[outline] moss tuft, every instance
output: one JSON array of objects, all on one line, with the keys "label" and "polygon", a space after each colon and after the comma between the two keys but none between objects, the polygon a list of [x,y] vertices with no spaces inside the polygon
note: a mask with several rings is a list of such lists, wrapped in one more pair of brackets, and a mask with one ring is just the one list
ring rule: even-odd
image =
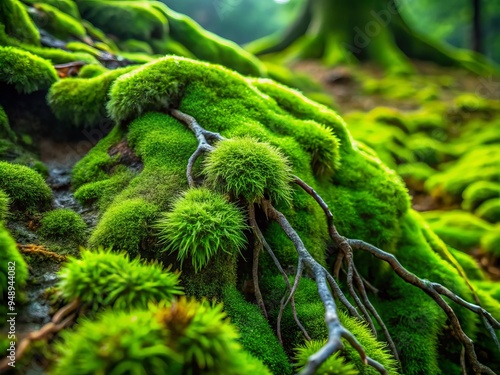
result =
[{"label": "moss tuft", "polygon": [[9,200],[10,202],[8,195],[2,190],[0,190],[0,223],[4,222],[7,216],[9,209]]},{"label": "moss tuft", "polygon": [[156,226],[159,231],[159,240],[166,245],[165,249],[173,253],[177,253],[177,258],[181,263],[189,257],[196,272],[206,266],[209,260],[221,252],[231,253],[240,251],[246,245],[246,239],[243,232],[246,228],[243,215],[236,207],[231,204],[221,195],[204,188],[188,190],[174,205],[172,211],[165,214],[163,218],[159,220]]},{"label": "moss tuft", "polygon": [[87,226],[81,217],[75,212],[69,209],[56,209],[58,210],[51,211],[45,214],[41,220],[41,226],[39,230],[39,234],[46,239],[57,240],[62,240],[69,239],[78,243],[83,243]]},{"label": "moss tuft", "polygon": [[59,280],[57,287],[64,299],[68,302],[78,298],[81,302],[87,305],[94,311],[102,307],[113,307],[119,310],[130,310],[136,308],[146,308],[150,302],[170,301],[177,295],[182,294],[177,284],[179,275],[163,270],[162,266],[156,263],[144,264],[138,259],[130,259],[127,254],[117,254],[107,250],[100,249],[95,252],[84,250],[81,255],[81,259],[71,258],[64,266],[59,273]]},{"label": "moss tuft", "polygon": [[11,47],[0,47],[0,81],[14,86],[17,91],[23,93],[30,93],[34,91],[48,89],[58,78],[55,69],[51,66],[49,62],[33,54],[17,48]]},{"label": "moss tuft", "polygon": [[[339,350],[332,355],[317,369],[316,373],[324,375],[358,375],[359,373],[353,363],[346,363],[345,358],[342,357]],[[295,349],[295,360],[298,370],[302,370],[306,365],[308,363],[309,357],[316,353],[326,344],[326,340],[322,341],[318,340],[311,340],[313,341],[308,341]]]},{"label": "moss tuft", "polygon": [[481,204],[477,209],[475,213],[478,217],[491,223],[500,223],[500,198],[494,198],[496,199],[491,199]]},{"label": "moss tuft", "polygon": [[288,161],[278,149],[266,143],[259,142],[251,138],[234,138],[219,142],[214,150],[207,156],[203,171],[207,176],[207,184],[213,188],[225,193],[229,194],[237,199],[241,197],[250,203],[259,202],[266,198],[274,202],[283,202],[289,204],[291,200],[291,188],[290,184],[292,180],[291,170]]},{"label": "moss tuft", "polygon": [[[7,295],[12,295],[12,291],[8,292],[11,279],[14,280],[15,293],[19,296],[22,287],[24,287],[28,279],[28,267],[22,256],[17,248],[16,242],[12,237],[4,226],[0,221],[0,301],[7,306]],[[13,273],[14,270],[14,277],[12,277]]]},{"label": "moss tuft", "polygon": [[52,192],[45,182],[41,175],[35,171],[27,167],[6,162],[0,161],[0,188],[9,195],[12,209],[20,210],[24,210],[32,213],[39,210],[46,210],[50,205],[52,197]]},{"label": "moss tuft", "polygon": [[152,230],[152,226],[159,214],[159,209],[155,204],[148,203],[141,198],[136,198],[119,202],[113,205],[106,211],[93,232],[89,240],[89,247],[96,248],[100,246],[117,250],[126,250],[131,256],[135,256],[147,247],[146,241]]},{"label": "moss tuft", "polygon": [[79,73],[78,78],[93,78],[98,76],[109,71],[108,69],[103,66],[99,64],[88,64],[90,65],[86,65],[81,68]]}]

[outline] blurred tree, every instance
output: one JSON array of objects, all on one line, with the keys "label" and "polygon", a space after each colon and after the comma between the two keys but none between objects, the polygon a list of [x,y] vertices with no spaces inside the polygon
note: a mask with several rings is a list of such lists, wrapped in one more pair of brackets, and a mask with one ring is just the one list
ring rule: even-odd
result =
[{"label": "blurred tree", "polygon": [[[300,15],[284,34],[274,34],[251,43],[247,48],[252,52],[259,55],[281,52],[286,57],[305,59],[309,58],[318,59],[329,65],[352,62],[358,60],[373,60],[392,72],[407,72],[412,70],[407,57],[424,60],[430,60],[446,66],[461,66],[480,74],[490,73],[495,70],[481,55],[443,44],[416,31],[406,23],[401,14],[402,9],[411,1],[393,0],[306,0]],[[449,4],[447,3],[442,5],[450,13]]]}]

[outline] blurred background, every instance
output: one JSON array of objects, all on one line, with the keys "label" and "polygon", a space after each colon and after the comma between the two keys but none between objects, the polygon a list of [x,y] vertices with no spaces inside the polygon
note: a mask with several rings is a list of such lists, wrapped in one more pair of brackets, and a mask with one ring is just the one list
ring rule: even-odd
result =
[{"label": "blurred background", "polygon": [[[283,29],[287,27],[297,15],[305,1],[300,0],[161,0],[175,11],[187,14],[201,24],[204,28],[239,44],[244,44]],[[437,39],[443,40],[457,47],[473,49],[472,43],[474,6],[479,11],[482,39],[482,52],[492,60],[500,62],[500,0],[446,0],[442,1],[428,0],[400,0],[403,5],[400,9],[409,24],[416,30],[430,34]]]}]

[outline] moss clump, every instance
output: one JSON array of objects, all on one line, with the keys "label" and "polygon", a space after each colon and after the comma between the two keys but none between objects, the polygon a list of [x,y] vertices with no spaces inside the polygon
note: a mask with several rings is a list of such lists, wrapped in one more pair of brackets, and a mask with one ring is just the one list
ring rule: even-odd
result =
[{"label": "moss clump", "polygon": [[[11,37],[19,39],[20,41],[32,44],[39,44],[40,40],[40,36],[24,5],[18,0],[3,0],[0,4],[0,24],[4,24],[6,34]],[[3,61],[0,65],[3,65]]]},{"label": "moss clump", "polygon": [[472,211],[476,210],[481,204],[490,199],[496,198],[500,198],[500,183],[497,183],[485,181],[479,181],[473,183],[466,188],[463,193],[463,199],[462,206],[465,210]]},{"label": "moss clump", "polygon": [[98,76],[109,71],[108,69],[103,66],[99,64],[88,64],[90,65],[86,65],[81,68],[78,77],[81,78],[93,78]]},{"label": "moss clump", "polygon": [[[239,341],[244,349],[260,360],[270,369],[273,374],[287,375],[292,374],[292,370],[285,353],[269,324],[258,307],[251,303],[247,302],[234,286],[224,288],[223,295],[224,309],[231,321],[239,330],[240,337]],[[254,334],[258,331],[258,335]]]},{"label": "moss clump", "polygon": [[151,55],[154,53],[152,47],[146,42],[138,40],[133,39],[129,39],[120,43],[120,48],[122,51],[143,53]]},{"label": "moss clump", "polygon": [[81,259],[71,258],[59,273],[59,281],[57,287],[64,299],[68,302],[78,298],[81,302],[86,304],[95,311],[100,308],[109,306],[121,310],[130,310],[136,308],[146,308],[149,302],[170,301],[177,295],[182,294],[178,284],[178,275],[164,270],[162,266],[156,263],[144,264],[138,259],[130,259],[127,254],[118,254],[101,249],[95,252],[86,250],[82,252]]},{"label": "moss clump", "polygon": [[182,264],[185,259],[190,258],[195,271],[198,271],[207,265],[208,261],[222,251],[230,253],[240,251],[247,242],[243,232],[246,228],[243,215],[236,207],[231,204],[221,195],[204,188],[199,189],[190,189],[175,203],[171,212],[166,213],[162,219],[156,225],[159,231],[159,239],[171,253],[177,252],[177,258]]},{"label": "moss clump", "polygon": [[476,215],[482,219],[487,221],[491,223],[496,223],[500,222],[500,198],[494,198],[496,199],[491,199],[481,204],[475,212]]},{"label": "moss clump", "polygon": [[97,27],[107,33],[115,35],[121,39],[137,39],[141,40],[160,39],[166,36],[168,32],[168,22],[166,17],[158,8],[156,2],[152,1],[145,2],[141,1],[114,1],[92,0],[83,0],[78,2],[78,5],[83,17]]},{"label": "moss clump", "polygon": [[105,107],[108,100],[108,90],[113,81],[120,76],[134,69],[134,67],[126,67],[103,73],[91,78],[68,78],[58,82],[51,87],[47,98],[49,104],[56,117],[75,126],[94,126],[102,121],[106,120],[107,116]]},{"label": "moss clump", "polygon": [[52,195],[51,191],[40,174],[29,168],[24,166],[11,164],[11,163],[0,161],[0,188],[9,195],[11,202],[12,208],[18,210],[24,210],[29,212],[33,212],[46,209],[50,206]]},{"label": "moss clump", "polygon": [[118,250],[125,250],[132,256],[138,255],[141,250],[148,246],[145,242],[152,231],[153,224],[158,217],[159,211],[156,205],[148,203],[141,198],[136,198],[119,202],[108,209],[103,216],[89,239],[89,246],[95,248],[101,246]]},{"label": "moss clump", "polygon": [[430,211],[422,213],[423,218],[427,221],[434,232],[446,243],[454,248],[464,251],[469,250],[478,245],[485,234],[493,228],[490,224],[467,212],[456,210],[451,211]]},{"label": "moss clump", "polygon": [[4,222],[6,218],[8,213],[9,199],[8,195],[2,190],[0,190],[0,223]]},{"label": "moss clump", "polygon": [[63,341],[56,346],[60,359],[51,374],[64,374],[76,372],[80,374],[92,374],[102,371],[106,373],[116,373],[127,371],[139,374],[195,374],[270,375],[269,371],[262,363],[245,352],[237,342],[238,335],[235,329],[225,318],[221,304],[211,307],[206,303],[199,303],[181,298],[179,301],[157,307],[153,306],[147,311],[138,311],[126,312],[113,310],[104,312],[94,321],[86,320],[74,331],[65,331],[62,336]]},{"label": "moss clump", "polygon": [[[0,284],[0,301],[7,306],[7,298],[10,285],[14,286],[18,296],[22,287],[26,284],[28,277],[28,268],[26,263],[17,248],[16,241],[11,236],[0,220]],[[9,283],[14,280],[14,284]],[[12,277],[13,273],[13,270],[15,277]]]},{"label": "moss clump", "polygon": [[47,3],[38,3],[33,6],[38,10],[34,18],[35,22],[56,37],[65,40],[74,37],[84,37],[86,34],[85,28],[81,25],[80,21],[61,11],[57,8]]},{"label": "moss clump", "polygon": [[216,148],[208,155],[204,167],[204,172],[207,176],[207,184],[213,188],[237,198],[243,197],[249,203],[259,202],[266,198],[276,202],[282,202],[289,203],[291,199],[291,189],[290,184],[292,180],[291,169],[287,160],[279,150],[266,143],[262,143],[250,138],[236,138],[225,140],[218,143]]},{"label": "moss clump", "polygon": [[30,93],[39,90],[48,89],[58,78],[55,69],[51,66],[49,62],[39,57],[18,48],[10,47],[0,47],[0,81],[14,86],[17,91],[23,93]]},{"label": "moss clump", "polygon": [[87,53],[77,52],[72,52],[59,49],[55,48],[34,46],[23,44],[22,43],[19,47],[40,57],[51,62],[53,64],[61,64],[79,61],[89,64],[98,64],[98,60],[93,56]]},{"label": "moss clump", "polygon": [[482,248],[487,252],[491,253],[498,257],[500,257],[500,226],[496,226],[492,231],[484,236],[481,241]]},{"label": "moss clump", "polygon": [[46,239],[59,240],[69,239],[81,244],[85,237],[87,226],[81,217],[75,212],[69,209],[58,209],[49,212],[44,215],[41,221],[41,226],[39,230],[39,234]]},{"label": "moss clump", "polygon": [[[336,352],[328,358],[317,370],[317,374],[330,375],[358,375],[359,373],[355,366],[351,363],[346,363],[345,358],[341,357],[340,352]],[[326,343],[326,341],[312,340],[313,341],[308,341],[303,345],[296,348],[295,360],[298,370],[302,370],[306,365],[308,363],[309,357],[318,352]]]}]

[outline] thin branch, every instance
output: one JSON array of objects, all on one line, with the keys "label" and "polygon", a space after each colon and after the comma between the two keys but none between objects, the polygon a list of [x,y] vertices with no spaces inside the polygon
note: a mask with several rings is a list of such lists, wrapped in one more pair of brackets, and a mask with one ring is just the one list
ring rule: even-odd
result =
[{"label": "thin branch", "polygon": [[171,109],[170,113],[173,117],[182,122],[193,132],[198,142],[198,147],[191,156],[188,161],[186,176],[187,176],[189,187],[195,187],[195,183],[192,172],[196,161],[203,153],[212,151],[214,148],[207,140],[220,141],[226,139],[218,133],[211,132],[206,130],[198,124],[195,118],[184,113],[176,109]]}]

